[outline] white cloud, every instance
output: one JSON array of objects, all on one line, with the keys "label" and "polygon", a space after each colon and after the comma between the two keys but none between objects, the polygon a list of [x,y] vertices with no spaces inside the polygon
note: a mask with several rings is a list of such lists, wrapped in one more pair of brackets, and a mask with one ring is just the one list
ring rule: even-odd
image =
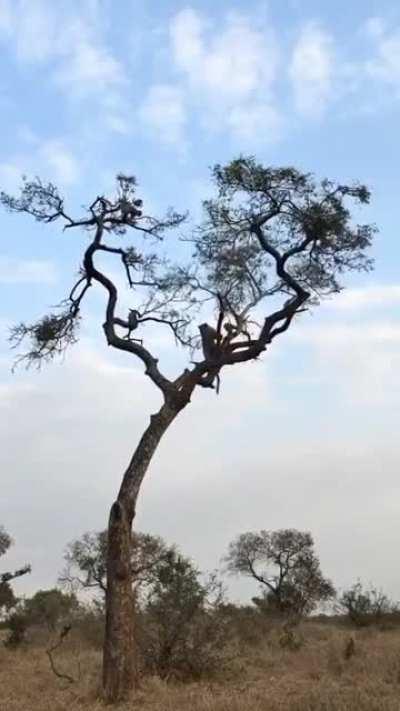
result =
[{"label": "white cloud", "polygon": [[17,164],[9,162],[4,163],[0,164],[0,189],[6,192],[13,192],[17,191],[21,184],[21,177],[23,172]]},{"label": "white cloud", "polygon": [[293,342],[302,342],[309,351],[309,364],[314,376],[325,379],[326,383],[327,396],[337,398],[358,408],[368,405],[390,406],[398,401],[400,389],[400,320],[382,321],[371,315],[367,320],[359,321],[359,311],[355,310],[353,321],[336,322],[320,325],[312,325],[304,323],[289,335]]},{"label": "white cloud", "polygon": [[204,51],[203,42],[204,21],[197,12],[189,8],[179,12],[172,21],[170,27],[170,31],[174,56],[177,66],[184,71],[191,74],[193,66],[197,70],[202,61]]},{"label": "white cloud", "polygon": [[394,86],[400,90],[400,28],[388,28],[382,18],[370,18],[366,25],[366,30],[374,43],[374,49],[375,55],[371,59],[367,61],[365,66],[367,75],[371,78],[379,80]]},{"label": "white cloud", "polygon": [[400,302],[400,285],[375,285],[371,287],[347,289],[335,297],[332,302],[328,302],[333,308],[341,310],[349,310],[351,311],[382,306],[394,306]]},{"label": "white cloud", "polygon": [[254,23],[249,18],[237,13],[229,13],[225,18],[221,27],[212,25],[205,16],[190,8],[186,8],[175,15],[170,25],[170,37],[173,62],[180,75],[179,85],[184,92],[186,103],[198,112],[201,125],[212,132],[227,131],[235,138],[251,144],[269,142],[277,138],[280,132],[281,119],[272,94],[273,85],[277,75],[278,52],[272,34],[268,28],[256,29]]},{"label": "white cloud", "polygon": [[65,18],[60,16],[57,12],[54,5],[50,5],[46,0],[15,0],[13,6],[13,32],[18,58],[23,62],[35,63],[47,61],[63,53],[64,44],[61,40],[61,27],[65,25]]},{"label": "white cloud", "polygon": [[5,284],[19,284],[24,283],[51,284],[56,282],[58,277],[54,264],[48,261],[34,260],[19,260],[0,255],[0,283]]},{"label": "white cloud", "polygon": [[333,49],[333,41],[329,34],[316,23],[308,23],[302,30],[293,51],[289,72],[293,87],[296,108],[301,114],[318,116],[322,114],[330,98],[332,91],[334,58]]},{"label": "white cloud", "polygon": [[12,383],[0,383],[0,408],[8,408],[15,404],[19,404],[25,398],[29,398],[35,391],[35,386],[30,383]]},{"label": "white cloud", "polygon": [[124,70],[121,64],[105,47],[97,46],[85,36],[82,30],[75,39],[73,47],[67,60],[57,74],[57,81],[79,95],[91,94],[121,87],[126,81]]},{"label": "white cloud", "polygon": [[79,163],[72,153],[66,148],[62,141],[56,140],[50,140],[43,143],[40,148],[40,154],[43,158],[49,168],[48,173],[48,177],[63,185],[69,185],[74,183],[78,180],[80,173]]},{"label": "white cloud", "polygon": [[[102,16],[98,5],[87,0],[81,3],[79,7],[74,3],[63,5],[45,0],[14,0],[13,4],[6,4],[0,15],[0,28],[5,38],[14,45],[16,54],[21,63],[36,64],[45,62],[51,65],[52,71],[51,77],[73,101],[96,97],[104,110],[109,106],[110,98],[114,103],[114,115],[122,113],[123,103],[120,89],[127,81],[123,65],[113,54],[103,41],[101,22]],[[104,111],[105,124],[107,125],[108,112]]]},{"label": "white cloud", "polygon": [[238,106],[231,109],[226,116],[226,120],[234,135],[237,139],[245,141],[248,144],[255,143],[272,143],[281,135],[282,127],[282,118],[278,111],[271,104],[255,104],[246,107],[242,106]]},{"label": "white cloud", "polygon": [[183,147],[184,143],[184,131],[187,118],[182,92],[176,87],[168,85],[154,85],[150,90],[145,100],[140,109],[139,114],[140,118],[145,126],[155,133],[162,142]]},{"label": "white cloud", "polygon": [[209,35],[207,24],[200,14],[190,8],[177,13],[171,24],[171,38],[174,59],[178,68],[184,72],[194,89],[201,88],[213,93],[219,98],[236,101],[246,99],[261,88],[268,89],[275,79],[277,59],[276,51],[269,33],[254,29],[247,18],[234,14],[227,15],[223,30]]},{"label": "white cloud", "polygon": [[10,160],[0,164],[0,189],[13,193],[21,187],[21,175],[35,175],[39,174],[45,179],[53,180],[61,186],[68,186],[78,181],[82,171],[81,163],[62,139],[51,139],[44,141],[36,139],[31,141],[30,151],[12,156]]}]

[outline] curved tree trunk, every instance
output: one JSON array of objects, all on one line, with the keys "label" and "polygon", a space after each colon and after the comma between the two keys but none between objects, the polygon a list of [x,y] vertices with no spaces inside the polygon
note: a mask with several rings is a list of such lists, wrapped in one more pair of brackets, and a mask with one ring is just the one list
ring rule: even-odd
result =
[{"label": "curved tree trunk", "polygon": [[126,699],[138,684],[134,634],[134,598],[131,565],[131,530],[140,487],[153,455],[164,433],[179,412],[189,400],[183,402],[165,403],[157,414],[151,416],[149,425],[143,435],[125,473],[117,499],[111,507],[108,530],[106,618],[103,665],[103,690],[106,701],[113,703]]}]

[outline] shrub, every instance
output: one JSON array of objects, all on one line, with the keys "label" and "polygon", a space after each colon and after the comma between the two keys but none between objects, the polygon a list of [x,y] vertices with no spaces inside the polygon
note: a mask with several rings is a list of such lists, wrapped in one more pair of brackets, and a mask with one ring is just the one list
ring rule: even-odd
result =
[{"label": "shrub", "polygon": [[160,564],[154,586],[149,590],[140,610],[137,641],[140,649],[143,671],[157,675],[164,679],[177,679],[182,680],[197,679],[215,674],[222,666],[223,650],[227,637],[227,626],[224,617],[218,614],[222,598],[221,584],[212,576],[207,582],[201,582],[199,572],[188,559],[179,554],[176,550],[172,550]]},{"label": "shrub", "polygon": [[339,609],[345,612],[349,620],[358,627],[381,623],[387,616],[391,616],[398,612],[398,606],[392,601],[381,591],[374,587],[365,588],[359,580],[352,587],[344,591],[339,599]]},{"label": "shrub", "polygon": [[58,625],[63,625],[71,622],[72,618],[78,614],[79,606],[78,600],[74,594],[66,594],[56,588],[46,590],[40,590],[31,598],[25,601],[25,613],[30,625],[31,624],[45,625],[50,631],[54,632]]},{"label": "shrub", "polygon": [[8,635],[4,643],[7,648],[12,649],[20,646],[26,640],[26,634],[29,624],[28,619],[23,608],[16,609],[16,610],[8,616],[7,623]]}]

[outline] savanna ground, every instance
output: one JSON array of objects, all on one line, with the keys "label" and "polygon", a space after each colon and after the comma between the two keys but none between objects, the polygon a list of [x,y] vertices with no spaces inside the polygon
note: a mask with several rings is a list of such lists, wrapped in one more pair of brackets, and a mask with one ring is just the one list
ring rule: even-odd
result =
[{"label": "savanna ground", "polygon": [[[299,630],[300,647],[296,649],[281,648],[282,631],[278,628],[273,628],[261,643],[233,645],[226,669],[213,680],[184,684],[162,681],[157,678],[146,678],[134,699],[120,706],[120,710],[141,709],[149,711],[400,711],[400,628],[381,630],[374,628],[355,630],[326,623],[307,621]],[[98,711],[105,708],[100,698],[101,654],[72,635],[55,657],[58,670],[76,676],[80,665],[80,678],[76,683],[70,684],[56,677],[51,670],[43,642],[13,651],[0,648],[0,711]],[[355,638],[354,653],[349,659],[345,653],[350,637]]]}]

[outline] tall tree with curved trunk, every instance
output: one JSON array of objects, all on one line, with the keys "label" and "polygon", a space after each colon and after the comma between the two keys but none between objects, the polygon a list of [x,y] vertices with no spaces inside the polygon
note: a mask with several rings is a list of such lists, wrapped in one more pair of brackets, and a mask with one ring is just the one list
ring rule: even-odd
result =
[{"label": "tall tree with curved trunk", "polygon": [[[113,701],[123,698],[135,684],[132,602],[131,529],[141,484],[163,434],[190,401],[196,388],[219,388],[223,368],[255,360],[268,350],[275,339],[286,331],[298,315],[322,297],[341,290],[340,278],[346,271],[371,269],[371,263],[366,254],[374,233],[372,225],[353,226],[347,202],[367,203],[369,191],[362,185],[338,185],[326,180],[320,183],[293,168],[267,168],[250,158],[242,157],[225,166],[214,167],[215,197],[204,203],[204,221],[185,237],[193,249],[189,264],[172,264],[161,251],[161,242],[164,231],[182,229],[185,217],[171,211],[162,219],[145,214],[134,177],[118,176],[115,196],[98,196],[81,216],[71,216],[55,186],[37,180],[25,181],[19,198],[2,193],[0,200],[9,211],[27,213],[42,223],[61,222],[66,231],[81,229],[89,241],[84,251],[81,273],[59,310],[32,324],[21,323],[12,330],[11,339],[16,346],[26,339],[31,344],[22,357],[29,364],[39,364],[54,357],[77,339],[77,331],[84,302],[93,285],[102,288],[105,298],[104,335],[109,346],[129,354],[142,363],[145,373],[161,394],[161,406],[151,419],[132,455],[110,513],[108,533],[106,619],[103,678],[105,697]],[[165,327],[176,342],[191,349],[187,368],[173,379],[165,375],[154,352],[148,346],[148,331]],[[117,286],[106,270],[104,257],[118,259],[131,291],[132,309],[122,314]],[[128,232],[134,236],[133,246],[126,245]],[[191,324],[202,321],[193,331]]]}]

